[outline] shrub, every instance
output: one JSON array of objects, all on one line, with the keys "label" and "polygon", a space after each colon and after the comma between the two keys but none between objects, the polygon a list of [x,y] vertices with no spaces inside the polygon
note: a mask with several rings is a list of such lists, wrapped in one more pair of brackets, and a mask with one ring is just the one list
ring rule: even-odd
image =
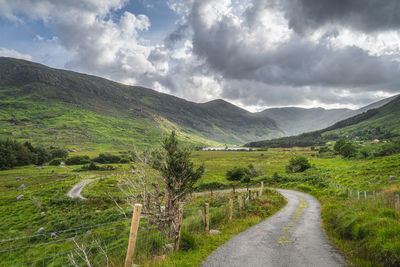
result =
[{"label": "shrub", "polygon": [[350,142],[346,142],[341,148],[339,154],[346,158],[350,158],[355,156],[357,151],[355,146]]},{"label": "shrub", "polygon": [[59,166],[61,164],[62,160],[61,158],[56,158],[52,159],[49,163],[49,165],[54,166]]},{"label": "shrub", "polygon": [[191,250],[197,249],[196,248],[196,242],[194,237],[185,231],[182,231],[181,233],[180,246],[179,244],[180,250],[186,251]]},{"label": "shrub", "polygon": [[100,153],[98,157],[94,158],[93,161],[104,164],[120,163],[121,159],[122,158],[116,155],[113,155],[109,153]]},{"label": "shrub", "polygon": [[302,172],[310,168],[311,168],[311,166],[308,160],[304,156],[300,155],[296,155],[290,159],[289,164],[290,165],[286,166],[286,171],[289,173],[293,173]]},{"label": "shrub", "polygon": [[68,165],[80,165],[90,163],[91,161],[89,157],[89,156],[84,155],[86,156],[75,156],[67,158],[65,162]]},{"label": "shrub", "polygon": [[68,151],[64,149],[58,148],[54,148],[50,150],[50,155],[51,159],[59,158],[64,159],[68,157]]}]

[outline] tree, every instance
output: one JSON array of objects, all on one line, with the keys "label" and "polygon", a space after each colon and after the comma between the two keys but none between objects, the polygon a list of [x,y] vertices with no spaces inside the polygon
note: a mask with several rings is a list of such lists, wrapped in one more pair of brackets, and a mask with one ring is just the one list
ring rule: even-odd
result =
[{"label": "tree", "polygon": [[[145,210],[143,214],[152,215],[153,219],[147,218],[151,222],[157,224],[162,231],[165,223],[168,227],[168,234],[170,238],[179,235],[180,224],[179,217],[179,205],[186,199],[187,195],[193,191],[194,184],[200,179],[204,172],[204,166],[202,165],[195,169],[193,163],[190,159],[191,151],[186,147],[180,148],[175,132],[172,132],[170,136],[164,139],[160,150],[153,152],[150,160],[152,167],[160,172],[161,176],[159,177],[162,185],[156,183],[152,183],[153,188],[153,192],[148,193],[153,200],[153,207],[145,204]],[[165,193],[161,192],[161,187],[165,187]],[[161,208],[163,203],[165,203],[165,209]],[[150,202],[149,198],[145,201]]]},{"label": "tree", "polygon": [[227,180],[232,182],[233,191],[235,191],[235,185],[239,183],[248,172],[247,168],[237,166],[233,168],[228,170],[227,169],[226,176]]},{"label": "tree", "polygon": [[307,159],[304,156],[300,155],[296,155],[290,159],[289,164],[290,165],[286,166],[286,171],[289,173],[303,172],[304,171],[310,168],[311,168],[311,166]]},{"label": "tree", "polygon": [[338,139],[340,140],[337,140],[334,146],[334,151],[338,154],[340,154],[340,152],[342,148],[346,143],[346,141],[342,139]]},{"label": "tree", "polygon": [[346,158],[354,157],[355,156],[357,151],[355,146],[350,142],[346,142],[341,148],[339,154]]}]

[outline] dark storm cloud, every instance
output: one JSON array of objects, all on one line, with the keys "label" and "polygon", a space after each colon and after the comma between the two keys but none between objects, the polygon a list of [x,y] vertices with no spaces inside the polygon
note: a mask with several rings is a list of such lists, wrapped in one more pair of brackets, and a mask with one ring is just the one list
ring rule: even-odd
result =
[{"label": "dark storm cloud", "polygon": [[399,83],[400,71],[400,64],[385,57],[372,56],[360,48],[351,46],[340,49],[333,49],[323,38],[316,43],[301,39],[299,36],[295,35],[274,49],[264,49],[257,38],[257,32],[251,27],[247,27],[248,23],[236,24],[230,16],[221,17],[217,23],[207,26],[207,22],[202,15],[201,8],[203,2],[194,5],[192,16],[192,26],[194,31],[193,40],[194,52],[205,59],[211,67],[223,73],[225,78],[250,80],[262,82],[272,85],[303,86],[334,86],[345,87],[368,86],[391,83]]},{"label": "dark storm cloud", "polygon": [[286,0],[282,1],[274,1],[276,5],[282,8],[289,22],[289,26],[299,33],[303,33],[320,27],[326,24],[338,24],[366,32],[372,32],[377,31],[398,29],[400,26],[400,1],[396,0]]}]

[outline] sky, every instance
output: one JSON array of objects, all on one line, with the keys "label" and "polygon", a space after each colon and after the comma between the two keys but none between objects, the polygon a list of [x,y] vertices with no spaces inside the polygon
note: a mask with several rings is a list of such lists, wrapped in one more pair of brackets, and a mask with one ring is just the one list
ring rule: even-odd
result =
[{"label": "sky", "polygon": [[92,74],[127,84],[143,86],[196,102],[204,102],[221,98],[251,111],[259,111],[269,107],[296,106],[302,107],[357,108],[400,92],[400,1],[394,0],[174,0],[0,0],[0,56],[22,58],[54,67]]}]

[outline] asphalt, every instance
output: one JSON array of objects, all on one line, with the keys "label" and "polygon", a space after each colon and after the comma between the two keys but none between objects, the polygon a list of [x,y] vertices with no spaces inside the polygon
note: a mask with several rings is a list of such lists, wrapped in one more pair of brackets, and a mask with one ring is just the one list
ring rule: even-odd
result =
[{"label": "asphalt", "polygon": [[338,254],[325,237],[321,228],[320,213],[320,204],[315,198],[307,194],[291,190],[279,190],[288,201],[287,205],[277,213],[268,219],[258,224],[239,234],[218,249],[201,265],[205,267],[227,266],[232,267],[236,266],[245,267],[271,266],[275,267],[284,266],[292,267],[297,266],[346,266],[344,259]]},{"label": "asphalt", "polygon": [[90,179],[82,181],[74,186],[67,194],[67,196],[71,198],[75,198],[86,199],[81,194],[81,192],[86,185],[94,181],[93,179]]}]

